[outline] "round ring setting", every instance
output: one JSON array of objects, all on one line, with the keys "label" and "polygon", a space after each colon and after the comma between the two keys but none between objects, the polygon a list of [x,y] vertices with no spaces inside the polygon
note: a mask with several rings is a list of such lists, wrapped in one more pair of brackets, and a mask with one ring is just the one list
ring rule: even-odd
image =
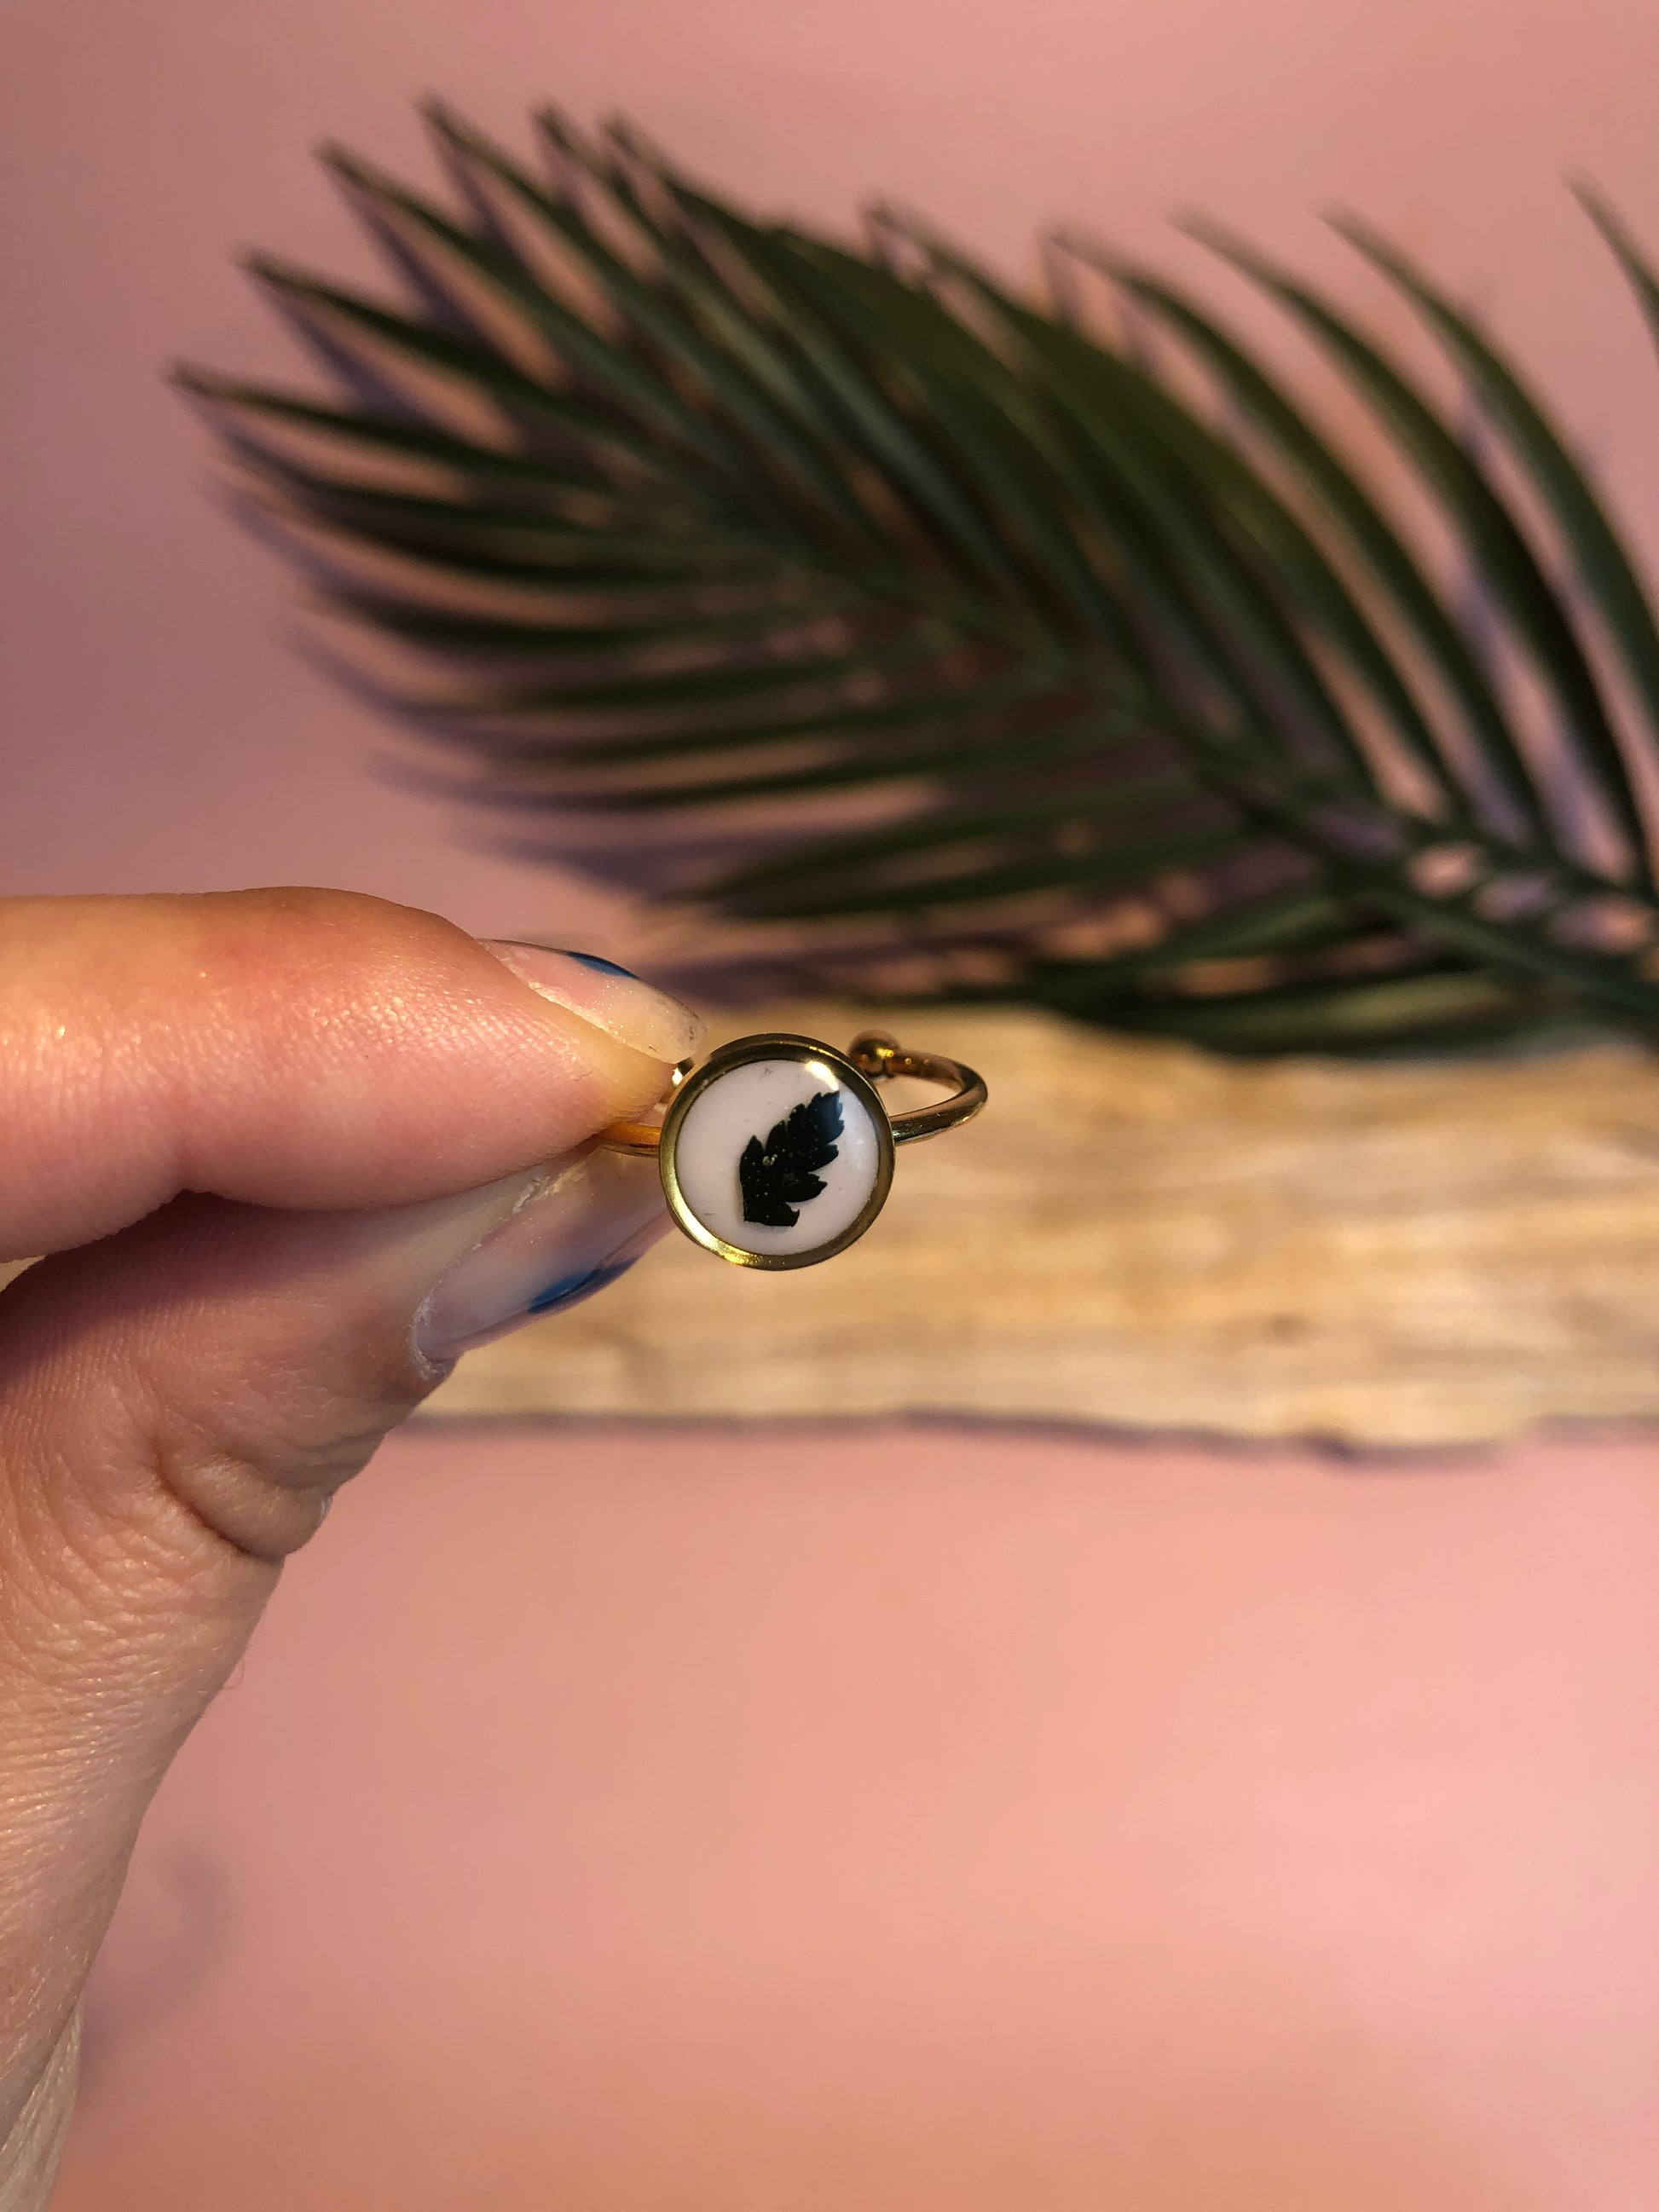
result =
[{"label": "round ring setting", "polygon": [[[757,1034],[723,1046],[692,1073],[679,1069],[662,1123],[615,1124],[600,1137],[610,1146],[657,1158],[665,1200],[675,1224],[696,1243],[733,1264],[776,1272],[814,1265],[847,1249],[869,1229],[889,1195],[896,1146],[940,1133],[972,1116],[985,1103],[985,1085],[973,1071],[938,1055],[904,1052],[885,1035],[870,1031],[843,1052],[809,1037],[783,1033]],[[894,1074],[939,1083],[953,1094],[936,1104],[890,1116],[875,1086]]]}]

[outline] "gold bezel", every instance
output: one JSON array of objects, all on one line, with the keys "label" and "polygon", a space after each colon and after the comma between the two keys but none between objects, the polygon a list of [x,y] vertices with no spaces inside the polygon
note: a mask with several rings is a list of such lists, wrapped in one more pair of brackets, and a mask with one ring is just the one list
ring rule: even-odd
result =
[{"label": "gold bezel", "polygon": [[[817,1263],[840,1254],[865,1233],[880,1212],[890,1189],[894,1167],[894,1146],[890,1121],[873,1085],[844,1054],[817,1040],[783,1032],[747,1036],[716,1050],[677,1091],[662,1123],[658,1154],[661,1183],[669,1210],[678,1226],[696,1243],[733,1264],[769,1271],[787,1271]],[[839,1083],[866,1109],[876,1135],[878,1158],[875,1184],[863,1209],[840,1235],[823,1245],[799,1253],[759,1252],[731,1243],[710,1231],[690,1210],[678,1183],[676,1163],[678,1133],[692,1104],[714,1081],[738,1066],[765,1060],[791,1060],[799,1063],[819,1062],[831,1067]]]}]

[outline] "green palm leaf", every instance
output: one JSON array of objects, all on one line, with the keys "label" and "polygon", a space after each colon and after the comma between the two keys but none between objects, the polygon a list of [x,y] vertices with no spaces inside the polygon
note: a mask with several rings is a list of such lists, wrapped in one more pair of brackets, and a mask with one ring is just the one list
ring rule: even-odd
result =
[{"label": "green palm leaf", "polygon": [[[1474,452],[1418,379],[1343,310],[1236,239],[1202,234],[1321,348],[1386,434],[1401,480],[1436,509],[1460,564],[1449,578],[1363,471],[1245,341],[1158,272],[1092,255],[1160,334],[1158,362],[1033,306],[921,228],[884,216],[879,252],[755,219],[693,184],[621,126],[592,139],[555,115],[538,118],[544,166],[522,162],[444,110],[430,118],[454,202],[446,205],[335,149],[325,157],[406,291],[382,300],[263,258],[253,271],[337,386],[323,397],[184,371],[264,518],[289,536],[336,631],[381,657],[371,686],[449,755],[466,797],[512,809],[539,848],[628,878],[709,932],[708,957],[763,983],[899,997],[1022,997],[1087,1019],[1241,1051],[1367,1050],[1509,1039],[1587,1019],[1646,1030],[1659,1016],[1659,921],[1648,808],[1659,778],[1659,623],[1633,557],[1549,410],[1486,334],[1383,239],[1351,222],[1344,234],[1426,325],[1490,428],[1491,456]],[[1655,322],[1659,285],[1615,216],[1590,209]],[[1463,611],[1474,579],[1489,620]]]}]

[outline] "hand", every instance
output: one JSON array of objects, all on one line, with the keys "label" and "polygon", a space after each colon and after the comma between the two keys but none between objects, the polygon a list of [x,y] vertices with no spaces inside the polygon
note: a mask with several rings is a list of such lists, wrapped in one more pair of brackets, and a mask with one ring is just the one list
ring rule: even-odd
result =
[{"label": "hand", "polygon": [[698,1034],[694,1016],[623,972],[576,956],[480,945],[435,917],[340,893],[272,891],[202,897],[0,901],[0,1256],[51,1255],[0,1293],[0,2212],[36,2212],[46,2201],[72,2098],[81,1987],[112,1912],[141,1817],[172,1756],[239,1658],[287,1555],[314,1533],[335,1492],[470,1344],[610,1281],[667,1225],[653,1166],[584,1141],[655,1099]]}]

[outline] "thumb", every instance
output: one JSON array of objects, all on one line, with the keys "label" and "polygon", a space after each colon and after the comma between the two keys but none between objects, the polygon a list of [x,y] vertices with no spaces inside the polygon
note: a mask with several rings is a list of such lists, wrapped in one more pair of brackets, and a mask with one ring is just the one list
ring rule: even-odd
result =
[{"label": "thumb", "polygon": [[[38,1263],[0,1297],[0,2205],[45,2203],[41,2146],[52,2142],[70,2088],[78,1990],[111,1912],[143,1811],[173,1754],[240,1656],[286,1554],[313,1532],[332,1494],[465,1347],[525,1314],[574,1299],[621,1272],[666,1225],[653,1165],[593,1146],[592,1129],[660,1089],[667,1069],[595,1030],[588,1059],[579,1020],[560,1028],[559,1048],[582,1100],[560,1123],[567,1150],[550,1164],[500,1175],[481,1188],[397,1206],[316,1210],[185,1192],[116,1234]],[[284,1172],[308,1188],[312,1170],[297,1152]],[[322,1121],[319,1143],[343,1143]]]}]

